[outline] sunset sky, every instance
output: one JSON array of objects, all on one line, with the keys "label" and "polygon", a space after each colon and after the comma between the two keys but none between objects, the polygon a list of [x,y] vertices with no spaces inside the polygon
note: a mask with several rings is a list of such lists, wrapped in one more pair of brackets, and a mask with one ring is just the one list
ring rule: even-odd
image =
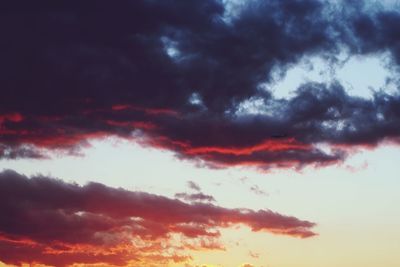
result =
[{"label": "sunset sky", "polygon": [[8,1],[0,10],[0,266],[51,266],[212,267],[396,267],[400,266],[400,163],[400,2],[393,0],[380,1],[324,0],[213,0],[49,1]]}]

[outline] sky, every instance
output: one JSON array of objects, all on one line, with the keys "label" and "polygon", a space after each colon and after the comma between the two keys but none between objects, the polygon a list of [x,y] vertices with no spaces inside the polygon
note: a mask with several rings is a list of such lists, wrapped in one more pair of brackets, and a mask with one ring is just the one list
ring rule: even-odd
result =
[{"label": "sky", "polygon": [[351,267],[400,266],[400,235],[399,182],[400,95],[398,78],[400,59],[400,7],[398,1],[254,0],[155,1],[151,0],[121,1],[26,1],[6,3],[0,12],[2,39],[0,43],[0,242],[0,266],[165,266],[201,267],[205,266],[250,267]]}]

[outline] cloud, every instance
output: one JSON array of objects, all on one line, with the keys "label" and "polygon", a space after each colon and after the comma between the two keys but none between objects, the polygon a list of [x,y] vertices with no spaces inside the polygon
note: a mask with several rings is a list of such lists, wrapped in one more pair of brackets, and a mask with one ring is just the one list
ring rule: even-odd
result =
[{"label": "cloud", "polygon": [[257,260],[260,256],[260,254],[252,251],[249,251],[249,256],[253,258],[257,258]]},{"label": "cloud", "polygon": [[268,193],[261,189],[261,187],[260,189],[258,185],[254,185],[250,187],[250,191],[251,191],[256,194],[259,195],[268,196]]},{"label": "cloud", "polygon": [[175,197],[190,202],[200,202],[204,201],[207,202],[211,202],[215,201],[214,197],[200,192],[198,193],[191,194],[185,193],[179,193],[175,194]]},{"label": "cloud", "polygon": [[[222,1],[215,0],[193,1],[135,1],[118,3],[102,0],[71,3],[27,3],[23,5],[8,3],[2,10],[0,29],[6,42],[0,43],[0,89],[0,158],[47,157],[48,151],[61,150],[73,153],[90,144],[90,140],[115,136],[130,139],[156,148],[174,151],[179,158],[198,161],[204,165],[217,168],[242,165],[264,169],[275,168],[300,168],[304,166],[323,166],[342,162],[353,148],[375,146],[387,140],[398,142],[400,134],[400,94],[387,94],[385,90],[377,91],[370,100],[350,96],[341,84],[305,83],[294,91],[292,99],[278,99],[262,85],[273,83],[276,73],[284,74],[286,70],[301,60],[316,56],[326,58],[327,62],[338,61],[337,54],[344,49],[351,55],[364,56],[388,51],[393,58],[390,68],[395,69],[400,61],[399,37],[396,33],[400,23],[400,12],[359,1],[343,1],[337,2],[313,0],[299,1],[250,1],[229,11]],[[243,103],[261,101],[260,113],[255,114],[243,108]],[[318,144],[328,144],[330,151],[320,149]],[[20,148],[30,147],[29,151]]]},{"label": "cloud", "polygon": [[0,210],[1,214],[0,229],[0,260],[8,264],[38,263],[56,266],[66,266],[75,263],[90,264],[99,263],[110,265],[124,266],[129,263],[133,266],[147,266],[165,264],[173,261],[178,262],[190,259],[189,250],[219,250],[224,248],[219,239],[220,234],[219,230],[239,224],[245,225],[255,232],[262,231],[302,238],[312,237],[316,234],[311,229],[314,223],[283,215],[267,210],[254,211],[249,209],[228,209],[208,203],[186,203],[178,200],[152,194],[113,188],[93,182],[83,186],[40,175],[29,178],[8,169],[0,173]]},{"label": "cloud", "polygon": [[187,184],[190,189],[197,191],[201,191],[201,189],[199,185],[192,181],[188,181]]},{"label": "cloud", "polygon": [[189,188],[190,189],[196,192],[197,193],[184,193],[186,192],[177,193],[175,194],[175,198],[180,199],[187,202],[214,202],[215,200],[213,196],[205,194],[202,191],[201,193],[201,189],[199,185],[192,181],[188,181],[187,184]]},{"label": "cloud", "polygon": [[3,159],[17,159],[22,158],[41,159],[45,159],[46,157],[36,148],[31,146],[27,146],[21,145],[22,146],[11,147],[4,145],[0,144],[0,160]]}]

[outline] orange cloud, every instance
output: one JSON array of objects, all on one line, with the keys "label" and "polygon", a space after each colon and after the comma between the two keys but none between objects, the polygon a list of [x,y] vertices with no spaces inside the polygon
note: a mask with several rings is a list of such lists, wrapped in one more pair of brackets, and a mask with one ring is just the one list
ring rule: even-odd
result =
[{"label": "orange cloud", "polygon": [[0,222],[0,260],[8,264],[38,263],[54,266],[70,266],[74,264],[104,264],[110,266],[153,266],[165,265],[171,262],[184,262],[191,259],[190,251],[199,250],[224,250],[224,245],[219,240],[221,228],[226,228],[241,224],[245,225],[255,231],[263,231],[295,237],[306,238],[315,235],[310,229],[316,224],[267,210],[229,209],[207,203],[186,203],[179,200],[151,194],[112,188],[98,183],[91,183],[81,186],[42,176],[28,178],[13,171],[5,171],[0,174],[0,210],[2,218]]}]

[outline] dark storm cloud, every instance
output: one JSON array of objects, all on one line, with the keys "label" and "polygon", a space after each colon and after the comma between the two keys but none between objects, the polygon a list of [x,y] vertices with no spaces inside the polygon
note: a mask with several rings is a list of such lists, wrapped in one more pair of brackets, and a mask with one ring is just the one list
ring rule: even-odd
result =
[{"label": "dark storm cloud", "polygon": [[[225,228],[240,224],[246,225],[254,231],[262,231],[302,238],[310,237],[316,235],[311,230],[314,223],[283,215],[267,210],[254,211],[249,209],[228,209],[208,203],[185,203],[178,200],[152,194],[112,188],[98,183],[92,183],[82,186],[43,176],[35,176],[30,178],[9,170],[0,173],[0,260],[8,264],[37,263],[64,266],[76,263],[98,263],[122,266],[132,262],[131,266],[141,266],[141,260],[145,260],[146,264],[155,263],[163,265],[167,262],[187,258],[180,254],[186,250],[207,249],[221,249],[218,240],[220,228]],[[178,234],[182,236],[178,245],[169,242]],[[166,243],[173,253],[167,255],[165,251]]]},{"label": "dark storm cloud", "polygon": [[[381,9],[367,6],[362,0],[359,4],[354,4],[356,9],[350,9],[348,13],[350,20],[348,27],[354,34],[355,39],[352,44],[355,53],[365,54],[366,53],[373,53],[385,51],[391,52],[396,62],[396,65],[400,63],[400,48],[399,44],[400,36],[399,32],[400,22],[400,14],[398,9]],[[357,9],[363,9],[367,12],[359,12]]]},{"label": "dark storm cloud", "polygon": [[[400,12],[364,4],[360,1],[341,1],[335,4],[329,1],[308,0],[302,1],[249,1],[241,6],[232,17],[228,17],[223,2],[215,0],[195,1],[101,1],[42,1],[36,2],[22,1],[6,3],[0,12],[0,28],[2,35],[0,46],[0,91],[0,157],[7,158],[46,156],[35,152],[44,149],[61,149],[71,151],[88,144],[87,140],[111,136],[133,138],[145,144],[175,151],[180,158],[204,160],[210,166],[219,167],[239,165],[250,165],[264,168],[312,165],[321,166],[342,161],[353,146],[374,146],[387,139],[397,140],[400,132],[400,96],[378,91],[370,100],[349,96],[340,84],[303,84],[290,100],[275,99],[271,93],[260,88],[260,84],[273,81],[272,76],[277,71],[281,73],[300,60],[313,56],[333,59],[341,49],[347,49],[350,54],[365,55],[389,51],[393,56],[393,69],[397,66],[400,56],[399,40]],[[252,99],[262,100],[268,112],[256,115],[238,113],[240,103]],[[332,145],[331,151],[321,150],[316,143],[326,143]],[[23,151],[20,147],[32,147],[40,150]]]}]

